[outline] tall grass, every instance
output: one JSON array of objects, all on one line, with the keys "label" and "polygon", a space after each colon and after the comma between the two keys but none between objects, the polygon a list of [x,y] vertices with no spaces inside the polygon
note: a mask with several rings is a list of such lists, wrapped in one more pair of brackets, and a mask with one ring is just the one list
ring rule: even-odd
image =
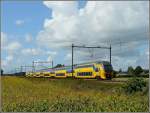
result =
[{"label": "tall grass", "polygon": [[97,112],[119,112],[124,111],[128,112],[132,111],[137,112],[147,112],[149,107],[148,100],[148,95],[144,95],[140,93],[137,93],[130,95],[125,94],[119,90],[118,89],[122,87],[124,84],[122,83],[118,83],[106,82],[94,80],[85,80],[63,79],[58,79],[40,78],[36,78],[14,77],[2,77],[2,110],[6,112],[13,111],[19,112],[22,111],[27,112],[32,111],[32,112],[36,111],[40,112],[44,111],[52,111],[52,112],[56,111],[58,112],[63,111],[65,112],[70,111],[78,112],[76,111]]}]

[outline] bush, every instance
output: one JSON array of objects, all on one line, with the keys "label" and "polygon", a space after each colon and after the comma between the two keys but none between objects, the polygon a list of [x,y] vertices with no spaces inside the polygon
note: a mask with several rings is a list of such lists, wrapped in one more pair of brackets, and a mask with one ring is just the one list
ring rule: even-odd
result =
[{"label": "bush", "polygon": [[125,92],[130,94],[135,92],[142,91],[143,91],[143,90],[146,86],[146,81],[143,80],[143,78],[138,78],[134,77],[134,78],[128,80],[126,85],[124,86],[123,87]]}]

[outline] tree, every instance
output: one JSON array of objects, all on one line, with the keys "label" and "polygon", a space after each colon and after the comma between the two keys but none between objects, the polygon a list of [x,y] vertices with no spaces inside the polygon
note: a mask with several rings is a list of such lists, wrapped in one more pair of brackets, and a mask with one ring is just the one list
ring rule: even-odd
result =
[{"label": "tree", "polygon": [[149,72],[149,70],[147,69],[143,69],[143,72],[146,74],[150,73]]},{"label": "tree", "polygon": [[53,68],[64,67],[64,64],[58,64]]},{"label": "tree", "polygon": [[143,72],[143,68],[142,70],[141,66],[137,66],[135,69],[135,75],[138,75],[142,73]]},{"label": "tree", "polygon": [[129,66],[127,71],[128,71],[129,76],[130,75],[134,75],[134,70],[132,66]]},{"label": "tree", "polygon": [[116,77],[117,73],[117,71],[115,70],[112,71],[113,75],[111,76]]},{"label": "tree", "polygon": [[1,75],[3,75],[3,69],[1,69]]},{"label": "tree", "polygon": [[119,73],[123,72],[122,71],[121,67],[119,70]]}]

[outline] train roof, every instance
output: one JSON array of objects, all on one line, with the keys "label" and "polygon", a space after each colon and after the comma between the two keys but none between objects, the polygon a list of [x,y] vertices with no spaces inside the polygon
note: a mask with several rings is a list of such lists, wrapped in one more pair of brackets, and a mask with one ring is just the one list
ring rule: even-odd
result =
[{"label": "train roof", "polygon": [[[83,67],[89,67],[93,66],[94,63],[108,65],[110,65],[110,62],[106,61],[95,61],[93,62],[89,62],[77,64],[74,64],[74,68],[80,67],[84,66]],[[36,72],[43,71],[49,71],[62,70],[71,70],[72,68],[72,66],[70,65],[68,66],[66,66],[54,68],[48,68],[44,69],[36,70]],[[85,65],[86,65],[87,66],[85,66]]]}]

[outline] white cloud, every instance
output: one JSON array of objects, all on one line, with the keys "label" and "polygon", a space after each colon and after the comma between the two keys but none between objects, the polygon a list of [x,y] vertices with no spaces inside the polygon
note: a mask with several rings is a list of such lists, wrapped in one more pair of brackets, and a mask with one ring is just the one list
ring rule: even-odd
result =
[{"label": "white cloud", "polygon": [[7,69],[14,66],[13,62],[14,58],[13,55],[9,55],[7,56],[6,57],[6,58],[1,60],[1,65],[3,69],[8,70],[10,69]]},{"label": "white cloud", "polygon": [[21,43],[20,43],[17,41],[12,41],[10,40],[8,35],[6,33],[2,32],[1,33],[1,44],[2,50],[5,50],[10,53],[15,52],[16,52],[16,50],[20,49],[22,47]]},{"label": "white cloud", "polygon": [[[137,62],[133,59],[139,59],[137,58],[140,54],[139,50],[135,49],[140,46],[138,45],[143,45],[143,41],[148,40],[148,11],[149,13],[147,1],[88,1],[84,8],[78,10],[76,2],[68,2],[66,1],[62,2],[56,1],[58,2],[52,1],[54,2],[45,1],[44,3],[48,8],[52,9],[52,19],[45,19],[43,26],[45,28],[39,32],[37,36],[37,40],[38,44],[45,47],[54,48],[65,48],[71,46],[72,42],[78,45],[82,44],[91,45],[101,45],[105,44],[106,47],[110,42],[112,45],[112,50],[113,58],[114,62],[116,57],[118,62],[122,65],[121,61],[127,60],[127,65],[133,64],[133,65]],[[115,43],[118,43],[119,41],[127,43],[123,44],[121,48],[116,47]],[[64,59],[70,59],[70,53],[68,53]],[[118,65],[115,61],[113,65]],[[81,51],[82,54],[85,51]],[[106,53],[105,51],[101,54]]]},{"label": "white cloud", "polygon": [[7,64],[6,60],[1,60],[1,64],[2,68],[6,68]]},{"label": "white cloud", "polygon": [[23,55],[27,55],[25,56],[32,55],[34,56],[42,54],[44,52],[40,49],[30,48],[24,48],[26,49],[22,49],[22,51],[21,51]]},{"label": "white cloud", "polygon": [[57,52],[55,51],[46,51],[46,54],[49,55],[55,55],[53,56],[57,55]]},{"label": "white cloud", "polygon": [[24,20],[16,20],[15,24],[18,26],[20,26],[24,24],[25,23]]},{"label": "white cloud", "polygon": [[77,7],[77,2],[75,1],[47,1],[49,2],[45,1],[42,3],[49,8],[51,8],[53,10],[52,15],[55,19],[55,17],[67,16],[71,16],[75,14],[76,14],[77,10],[78,12]]},{"label": "white cloud", "polygon": [[65,58],[64,59],[64,60],[69,61],[67,60],[71,61],[72,55],[73,54],[70,53],[66,54]]},{"label": "white cloud", "polygon": [[12,56],[7,56],[6,59],[8,62],[13,60],[13,56],[11,55]]},{"label": "white cloud", "polygon": [[33,38],[30,34],[26,34],[25,37],[25,41],[28,42],[32,42]]},{"label": "white cloud", "polygon": [[8,41],[7,36],[8,35],[3,32],[1,32],[1,46],[3,50],[6,46]]},{"label": "white cloud", "polygon": [[11,42],[7,45],[6,50],[9,52],[14,52],[19,49],[20,49],[22,45],[18,42]]},{"label": "white cloud", "polygon": [[[113,1],[109,2],[97,1],[88,1],[84,9],[78,10],[76,5],[74,2],[70,2],[72,3],[66,1],[62,2],[57,1],[49,2],[45,1],[44,3],[47,7],[52,9],[53,13],[57,13],[52,15],[52,19],[45,19],[44,26],[44,30],[40,31],[37,37],[37,41],[38,41],[40,46],[41,45],[46,46],[52,48],[59,48],[69,46],[74,42],[75,43],[82,43],[86,44],[90,42],[90,44],[98,43],[114,42],[118,41],[118,39],[124,40],[129,42],[133,40],[139,39],[144,40],[144,38],[148,36],[145,32],[148,32],[148,7],[147,2],[131,2]],[[69,11],[70,7],[70,3],[72,8]],[[136,19],[139,18],[141,19]]]}]

